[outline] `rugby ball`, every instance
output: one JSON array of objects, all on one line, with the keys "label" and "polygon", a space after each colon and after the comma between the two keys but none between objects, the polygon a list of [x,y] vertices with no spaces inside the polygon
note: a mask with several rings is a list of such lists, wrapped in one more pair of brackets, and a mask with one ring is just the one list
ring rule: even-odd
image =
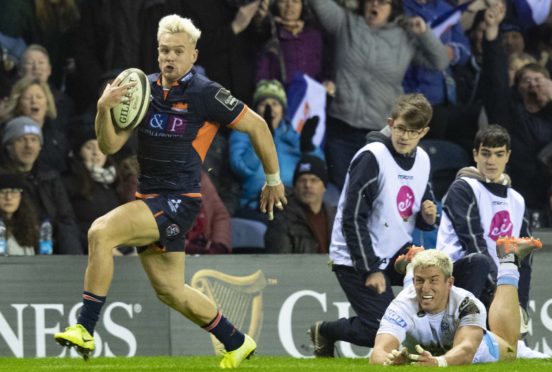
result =
[{"label": "rugby ball", "polygon": [[111,109],[111,119],[116,126],[121,129],[133,129],[143,120],[148,108],[150,100],[150,83],[145,73],[139,69],[135,68],[129,68],[120,73],[115,80],[119,80],[119,85],[123,85],[132,82],[136,82],[136,85],[125,94],[128,99],[123,101]]}]

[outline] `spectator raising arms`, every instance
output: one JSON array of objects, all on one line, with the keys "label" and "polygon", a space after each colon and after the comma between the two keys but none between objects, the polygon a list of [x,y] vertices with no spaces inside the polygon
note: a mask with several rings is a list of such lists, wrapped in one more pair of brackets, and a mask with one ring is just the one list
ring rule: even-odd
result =
[{"label": "spectator raising arms", "polygon": [[296,73],[304,73],[321,82],[329,78],[329,74],[325,52],[325,47],[322,32],[314,26],[313,17],[304,0],[276,0],[271,7],[272,16],[267,16],[265,20],[271,24],[272,37],[264,47],[257,60],[256,81],[276,79],[288,86]]},{"label": "spectator raising arms", "polygon": [[538,153],[552,142],[552,81],[546,68],[534,63],[527,64],[517,71],[514,77],[514,87],[508,88],[508,70],[507,61],[499,32],[499,26],[504,18],[506,9],[500,4],[486,10],[485,17],[486,26],[483,47],[482,85],[485,108],[490,122],[504,126],[510,133],[512,154],[509,160],[508,173],[512,180],[512,186],[523,196],[530,215],[543,216],[547,202],[547,193],[550,182],[545,165],[539,160]]},{"label": "spectator raising arms", "polygon": [[442,69],[448,66],[449,61],[446,49],[419,16],[405,20],[401,17],[403,6],[401,0],[364,0],[361,4],[359,14],[354,14],[341,7],[331,0],[313,0],[309,3],[324,29],[335,38],[335,52],[336,84],[335,98],[329,103],[328,112],[326,138],[326,153],[330,180],[341,190],[351,158],[366,142],[365,136],[370,131],[383,129],[393,102],[402,92],[401,84],[408,66],[412,63],[434,69]]}]

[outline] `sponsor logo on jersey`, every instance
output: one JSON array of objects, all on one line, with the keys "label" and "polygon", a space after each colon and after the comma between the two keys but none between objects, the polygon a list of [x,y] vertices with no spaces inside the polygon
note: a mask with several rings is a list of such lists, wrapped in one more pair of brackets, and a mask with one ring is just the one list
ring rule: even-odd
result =
[{"label": "sponsor logo on jersey", "polygon": [[179,116],[160,113],[156,113],[151,115],[148,119],[148,128],[154,132],[170,134],[175,134],[180,135],[185,133],[187,125],[187,121],[183,117]]},{"label": "sponsor logo on jersey", "polygon": [[396,324],[402,328],[406,328],[407,324],[405,320],[399,315],[391,309],[387,309],[387,310],[384,316],[384,319],[391,322]]},{"label": "sponsor logo on jersey", "polygon": [[238,102],[236,98],[231,95],[230,91],[227,90],[223,88],[220,88],[218,92],[217,92],[215,96],[216,100],[220,102],[224,107],[231,111],[237,106]]},{"label": "sponsor logo on jersey", "polygon": [[465,317],[465,316],[472,315],[480,313],[480,311],[476,304],[468,297],[466,297],[461,303],[459,307],[459,318],[461,319]]},{"label": "sponsor logo on jersey", "polygon": [[169,199],[168,201],[168,205],[173,213],[176,213],[179,207],[182,200],[178,199]]},{"label": "sponsor logo on jersey", "polygon": [[180,233],[180,229],[178,225],[176,224],[170,224],[166,229],[166,236],[169,238],[176,236]]},{"label": "sponsor logo on jersey", "polygon": [[398,175],[398,179],[403,180],[410,180],[414,179],[414,176],[408,175]]},{"label": "sponsor logo on jersey", "polygon": [[413,207],[415,199],[414,194],[411,188],[405,185],[403,185],[399,190],[396,200],[397,204],[397,208],[400,215],[403,220],[407,221],[409,217],[413,215]]},{"label": "sponsor logo on jersey", "polygon": [[507,210],[503,210],[496,213],[492,218],[490,227],[489,232],[489,236],[491,239],[496,241],[499,238],[505,236],[511,236],[513,229],[513,225],[511,221],[509,212]]}]

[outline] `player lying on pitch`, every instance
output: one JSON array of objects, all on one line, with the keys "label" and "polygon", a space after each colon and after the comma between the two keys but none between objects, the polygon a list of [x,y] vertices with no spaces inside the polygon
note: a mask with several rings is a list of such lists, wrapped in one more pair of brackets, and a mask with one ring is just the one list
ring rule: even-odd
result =
[{"label": "player lying on pitch", "polygon": [[454,279],[452,275],[452,262],[446,254],[435,250],[425,250],[417,246],[407,257],[402,256],[397,259],[395,266],[398,271],[406,271],[405,288],[389,305],[380,324],[370,362],[374,364],[390,365],[413,364],[432,366],[443,366],[490,362],[515,359],[517,350],[520,325],[520,316],[517,286],[519,278],[518,263],[535,249],[543,247],[539,239],[527,238],[499,238],[496,246],[499,262],[497,290],[489,310],[488,322],[490,330],[486,328],[487,316],[484,305],[470,292],[454,286]]}]

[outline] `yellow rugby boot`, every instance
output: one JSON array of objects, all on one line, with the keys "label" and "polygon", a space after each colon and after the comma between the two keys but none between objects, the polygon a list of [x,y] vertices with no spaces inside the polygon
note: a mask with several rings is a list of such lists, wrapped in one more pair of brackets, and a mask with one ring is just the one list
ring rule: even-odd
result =
[{"label": "yellow rugby boot", "polygon": [[244,359],[248,359],[255,353],[257,345],[255,341],[251,337],[246,334],[244,334],[245,337],[244,342],[238,349],[231,351],[227,352],[223,352],[224,356],[219,365],[221,369],[222,368],[237,368],[241,363]]},{"label": "yellow rugby boot", "polygon": [[53,335],[56,342],[62,346],[70,347],[74,346],[78,353],[82,356],[85,361],[87,361],[95,348],[94,338],[81,324],[77,324],[72,326],[67,327],[64,332],[60,332]]}]

